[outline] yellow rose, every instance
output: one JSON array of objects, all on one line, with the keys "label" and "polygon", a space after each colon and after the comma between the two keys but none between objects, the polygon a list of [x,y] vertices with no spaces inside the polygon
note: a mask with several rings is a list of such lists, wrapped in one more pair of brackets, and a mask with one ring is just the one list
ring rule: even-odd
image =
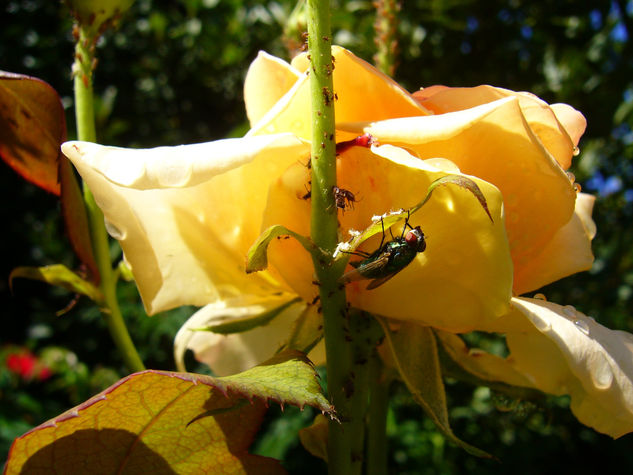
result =
[{"label": "yellow rose", "polygon": [[[245,92],[249,117],[259,123],[242,139],[221,140],[204,144],[146,150],[128,150],[86,143],[69,142],[63,148],[88,184],[105,215],[113,235],[120,241],[149,314],[186,304],[203,305],[241,295],[297,294],[310,303],[317,294],[310,257],[293,239],[279,240],[269,246],[269,271],[250,275],[244,273],[244,255],[263,229],[273,224],[282,224],[299,233],[309,235],[309,200],[304,198],[309,187],[309,171],[305,165],[309,155],[308,100],[307,76],[275,59],[262,55],[254,63],[246,81]],[[457,331],[471,330],[506,313],[511,295],[512,269],[503,216],[503,200],[496,186],[473,176],[486,197],[493,224],[473,195],[459,188],[448,186],[437,189],[429,203],[411,219],[411,225],[421,225],[428,239],[428,249],[386,285],[368,292],[363,282],[348,285],[351,303],[376,313]],[[358,196],[354,209],[341,214],[341,241],[349,238],[348,230],[367,228],[373,215],[411,207],[422,199],[433,180],[458,171],[456,165],[440,157],[421,161],[403,149],[385,143],[371,148],[351,147],[340,155],[338,162],[339,185]],[[344,49],[337,48],[335,78],[349,78],[349,83],[337,81],[337,116],[343,128],[367,119],[429,115],[427,110],[400,86]],[[339,140],[353,138],[355,133],[340,132]],[[364,247],[369,250],[378,243],[378,236]],[[427,301],[426,310],[416,303],[416,299]]]},{"label": "yellow rose", "polygon": [[[471,193],[451,185],[438,188],[429,202],[411,218],[411,226],[421,226],[427,238],[427,249],[399,274],[377,289],[367,290],[365,281],[348,283],[347,296],[353,306],[397,320],[409,321],[454,333],[480,329],[525,334],[538,330],[513,297],[592,266],[590,243],[596,230],[591,219],[592,198],[578,193],[566,172],[586,123],[580,113],[566,105],[548,105],[533,95],[484,86],[468,89],[433,87],[411,94],[376,69],[342,48],[334,48],[337,143],[367,133],[377,141],[372,147],[351,146],[337,158],[338,186],[355,194],[354,208],[339,213],[341,241],[349,239],[349,230],[362,230],[371,224],[372,216],[411,207],[423,198],[430,183],[447,174],[463,173],[475,181],[485,196],[493,223]],[[264,273],[244,274],[245,253],[263,230],[277,223],[308,237],[310,222],[309,181],[310,99],[307,55],[300,55],[289,64],[261,52],[248,71],[244,94],[251,129],[245,137],[202,144],[146,150],[129,150],[71,141],[62,148],[89,185],[131,267],[149,314],[184,304],[205,305],[178,334],[178,352],[191,347],[220,373],[234,371],[266,357],[288,338],[282,330],[266,332],[265,327],[219,339],[194,336],[190,330],[231,318],[247,318],[301,298],[284,309],[284,322],[310,314],[317,291],[310,257],[294,239],[274,239],[269,248],[269,268]],[[494,376],[518,384],[542,387],[525,367],[499,358]],[[218,345],[239,359],[228,366],[218,356]],[[380,235],[363,244],[364,251],[376,250]],[[559,394],[551,384],[542,390]]]}]

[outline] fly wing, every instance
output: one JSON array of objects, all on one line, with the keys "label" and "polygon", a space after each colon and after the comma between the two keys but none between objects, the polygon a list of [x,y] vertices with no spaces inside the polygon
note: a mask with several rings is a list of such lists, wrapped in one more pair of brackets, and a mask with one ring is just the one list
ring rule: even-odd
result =
[{"label": "fly wing", "polygon": [[[380,272],[389,263],[389,253],[386,253],[369,263],[360,265],[360,262],[349,263],[356,268],[344,274],[339,280],[340,283],[345,284],[354,281],[370,279],[372,278],[371,273]],[[367,274],[371,274],[368,277]]]},{"label": "fly wing", "polygon": [[387,275],[373,280],[367,285],[366,289],[369,290],[375,289],[385,283],[396,275],[396,274],[401,271],[398,270]]}]

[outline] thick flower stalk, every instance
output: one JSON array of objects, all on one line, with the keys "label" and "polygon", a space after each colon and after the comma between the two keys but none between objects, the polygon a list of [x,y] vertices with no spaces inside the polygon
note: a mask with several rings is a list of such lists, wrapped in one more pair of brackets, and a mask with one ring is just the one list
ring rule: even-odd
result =
[{"label": "thick flower stalk", "polygon": [[[633,377],[631,335],[609,330],[566,308],[538,300],[515,298],[570,274],[589,269],[593,261],[590,244],[596,229],[590,216],[594,199],[578,191],[571,175],[566,174],[586,124],[581,113],[564,104],[549,105],[532,95],[486,86],[471,88],[428,87],[411,94],[385,75],[343,48],[333,48],[336,121],[338,187],[353,193],[355,202],[339,212],[339,235],[342,242],[371,225],[374,216],[412,207],[423,198],[431,182],[448,175],[463,175],[474,181],[485,198],[492,221],[472,194],[458,187],[439,186],[426,205],[410,217],[410,226],[423,229],[427,246],[408,266],[379,288],[367,289],[366,281],[354,281],[345,286],[351,306],[388,319],[436,328],[442,342],[465,367],[487,380],[499,380],[556,394],[571,394],[573,411],[582,422],[615,437],[633,430],[633,406],[630,388]],[[245,101],[251,129],[245,137],[193,145],[142,150],[129,150],[81,142],[66,143],[63,149],[89,185],[123,249],[149,313],[187,304],[204,306],[175,338],[179,353],[190,347],[219,373],[233,372],[267,357],[291,338],[311,349],[319,330],[318,295],[310,253],[295,239],[273,239],[268,249],[268,268],[262,272],[245,274],[244,256],[263,230],[279,224],[299,235],[310,236],[310,108],[307,55],[298,55],[290,64],[261,52],[250,68],[245,82]],[[505,332],[511,353],[507,359],[473,357],[456,334],[476,330]],[[274,327],[261,326],[227,337],[190,331],[236,319],[243,321],[286,304]],[[372,253],[380,243],[380,234],[363,243],[361,250]],[[372,138],[364,144],[352,140],[366,133]]]}]

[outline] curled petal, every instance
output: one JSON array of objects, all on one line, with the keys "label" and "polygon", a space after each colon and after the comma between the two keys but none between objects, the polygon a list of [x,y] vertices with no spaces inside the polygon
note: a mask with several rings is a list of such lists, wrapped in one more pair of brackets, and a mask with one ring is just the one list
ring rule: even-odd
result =
[{"label": "curled petal", "polygon": [[308,54],[300,53],[291,60],[291,66],[296,70],[302,73],[304,73],[309,69],[310,65],[310,61],[308,58]]},{"label": "curled petal", "polygon": [[[468,331],[505,313],[511,297],[512,267],[503,220],[501,195],[495,187],[481,180],[471,177],[477,183],[486,198],[494,223],[490,219],[476,198],[466,190],[450,185],[438,187],[427,204],[411,218],[411,226],[420,226],[427,237],[427,248],[410,264],[385,284],[373,290],[366,290],[367,280],[347,284],[348,297],[353,306],[391,318],[416,322],[453,331]],[[433,160],[434,167],[412,156],[402,149],[388,145],[373,148],[352,147],[338,158],[338,186],[354,193],[357,199],[353,209],[340,214],[341,240],[349,239],[348,230],[362,230],[371,224],[372,216],[398,209],[408,209],[423,199],[430,184],[436,179],[454,172],[454,165],[447,171],[435,167],[450,162]],[[294,164],[271,187],[264,223],[281,223],[301,234],[308,235],[310,230],[309,201],[304,197],[310,172],[302,165]],[[310,301],[319,290],[312,275],[310,255],[292,240],[275,240],[269,247],[269,262],[282,277],[304,300]],[[364,252],[372,252],[379,246],[380,236],[375,236],[362,245]],[[402,231],[397,224],[392,230],[395,235]]]},{"label": "curled petal", "polygon": [[122,149],[81,142],[64,143],[63,151],[73,162],[93,193],[96,201],[104,213],[110,234],[119,240],[133,273],[147,311],[151,314],[185,304],[201,306],[238,292],[258,295],[279,288],[265,273],[246,276],[244,269],[244,256],[259,234],[269,182],[261,177],[274,176],[309,153],[308,145],[289,134],[229,140],[194,145],[143,150]]},{"label": "curled petal", "polygon": [[496,382],[500,381],[514,386],[525,387],[531,387],[531,381],[523,374],[514,367],[511,359],[504,358],[475,348],[469,349],[463,340],[457,334],[439,331],[436,331],[436,335],[443,345],[443,349],[447,352],[449,357],[463,369],[484,381]]},{"label": "curled petal", "polygon": [[580,421],[598,431],[616,438],[633,431],[633,335],[626,332],[608,329],[571,307],[534,299],[514,298],[511,318],[528,320],[534,327],[529,331],[507,333],[507,342],[516,368],[530,378],[535,388],[556,395],[569,394],[571,398],[571,409]]},{"label": "curled petal", "polygon": [[246,76],[244,86],[244,99],[248,118],[252,126],[260,120],[284,94],[288,92],[301,76],[300,72],[281,59],[260,51],[255,60],[251,63]]},{"label": "curled petal", "polygon": [[280,153],[290,154],[308,151],[310,146],[289,133],[263,137],[251,137],[247,139],[226,139],[205,143],[146,149],[129,149],[107,146],[86,142],[67,142],[62,145],[62,151],[75,165],[80,173],[88,166],[116,184],[138,190],[191,187],[207,181],[221,174],[244,165],[256,159],[271,160]]},{"label": "curled petal", "polygon": [[591,248],[591,242],[596,232],[596,227],[591,217],[595,197],[584,193],[577,194],[575,213],[567,224],[561,228],[534,258],[515,270],[515,277],[514,288],[516,293],[520,295],[531,291],[562,278],[591,268],[594,258]]},{"label": "curled petal", "polygon": [[585,131],[587,124],[587,122],[583,115],[572,107],[566,104],[558,103],[550,106],[554,112],[558,120],[565,128],[575,146],[577,146],[581,137]]},{"label": "curled petal", "polygon": [[518,99],[521,110],[529,126],[545,147],[555,158],[563,169],[569,168],[575,147],[586,126],[586,120],[580,112],[565,104],[558,104],[550,106],[545,102],[533,94],[525,92],[518,92],[486,85],[469,88],[448,88],[441,86],[433,86],[414,93],[414,97],[419,100],[422,105],[437,114],[441,114],[463,110],[508,97],[514,97]]},{"label": "curled petal", "polygon": [[[335,91],[323,91],[335,105],[336,120],[342,122],[353,122],[428,114],[425,108],[415,101],[411,95],[394,81],[367,63],[343,48],[333,46],[332,51],[335,60],[334,79]],[[248,135],[274,134],[290,130],[298,136],[307,140],[311,140],[311,121],[310,116],[311,96],[308,75],[304,75],[282,99],[254,126]],[[296,59],[295,63],[301,63],[301,59]]]},{"label": "curled petal", "polygon": [[503,194],[507,229],[514,265],[518,269],[525,265],[541,252],[542,247],[573,217],[576,193],[567,175],[529,127],[522,112],[518,98],[513,96],[461,111],[426,117],[414,117],[381,121],[368,124],[356,124],[338,125],[344,129],[355,133],[363,132],[371,134],[381,143],[392,143],[408,150],[421,159],[441,157],[454,161],[463,173],[476,176],[498,187]]},{"label": "curled petal", "polygon": [[[244,332],[225,335],[199,330],[203,328],[240,319],[253,318],[290,302],[295,296],[287,295],[260,297],[243,295],[208,305],[197,311],[181,328],[175,337],[174,346],[174,354],[178,369],[185,372],[184,355],[186,350],[192,350],[197,360],[208,365],[216,375],[223,376],[238,373],[254,366],[272,357],[290,338],[294,322],[305,309],[305,302],[289,306],[267,324]],[[311,356],[320,362],[324,361],[323,348],[316,347]]]}]

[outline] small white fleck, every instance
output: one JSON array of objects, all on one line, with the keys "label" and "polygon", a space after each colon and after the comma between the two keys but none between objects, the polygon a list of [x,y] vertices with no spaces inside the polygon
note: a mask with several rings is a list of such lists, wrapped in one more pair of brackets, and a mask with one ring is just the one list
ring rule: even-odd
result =
[{"label": "small white fleck", "polygon": [[340,253],[345,252],[351,249],[351,245],[347,242],[339,242],[337,245],[336,249],[333,254],[333,258],[336,258]]}]

